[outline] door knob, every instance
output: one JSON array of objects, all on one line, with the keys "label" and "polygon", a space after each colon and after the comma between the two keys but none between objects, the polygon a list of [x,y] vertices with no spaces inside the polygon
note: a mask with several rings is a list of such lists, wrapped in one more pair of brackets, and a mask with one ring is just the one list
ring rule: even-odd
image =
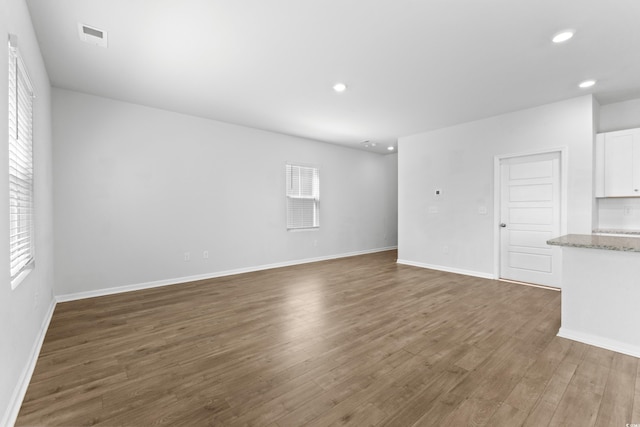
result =
[{"label": "door knob", "polygon": [[506,224],[505,223],[501,223],[500,226],[500,227],[505,228],[506,228]]}]

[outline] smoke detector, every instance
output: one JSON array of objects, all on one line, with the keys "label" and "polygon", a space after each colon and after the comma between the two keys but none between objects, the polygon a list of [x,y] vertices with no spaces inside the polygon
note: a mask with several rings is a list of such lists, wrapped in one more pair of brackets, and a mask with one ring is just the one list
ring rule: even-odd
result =
[{"label": "smoke detector", "polygon": [[78,22],[78,31],[80,39],[84,42],[106,48],[108,43],[108,36],[106,31],[87,25]]}]

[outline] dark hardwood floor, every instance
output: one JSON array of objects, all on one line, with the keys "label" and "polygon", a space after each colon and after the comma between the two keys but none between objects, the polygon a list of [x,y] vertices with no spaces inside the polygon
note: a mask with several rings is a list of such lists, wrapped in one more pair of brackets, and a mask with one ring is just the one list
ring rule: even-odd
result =
[{"label": "dark hardwood floor", "polygon": [[432,426],[624,426],[628,423],[640,423],[640,384],[639,359],[556,337],[560,322],[560,292],[399,265],[393,251],[58,304],[16,425],[193,426],[207,425],[312,426],[345,425]]}]

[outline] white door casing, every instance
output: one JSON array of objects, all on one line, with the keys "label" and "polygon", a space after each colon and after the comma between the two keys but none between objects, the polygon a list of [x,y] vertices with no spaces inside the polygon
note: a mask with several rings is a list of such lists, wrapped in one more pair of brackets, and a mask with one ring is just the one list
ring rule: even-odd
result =
[{"label": "white door casing", "polygon": [[500,184],[499,244],[499,278],[561,288],[561,248],[547,245],[546,241],[561,234],[561,170],[560,152],[513,157],[500,160]]}]

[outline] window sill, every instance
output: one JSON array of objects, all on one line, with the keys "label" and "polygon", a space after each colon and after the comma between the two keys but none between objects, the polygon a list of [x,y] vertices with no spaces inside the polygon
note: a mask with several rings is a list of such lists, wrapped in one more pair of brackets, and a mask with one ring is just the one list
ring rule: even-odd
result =
[{"label": "window sill", "polygon": [[287,229],[288,232],[296,232],[315,231],[319,231],[319,225],[318,227],[300,228]]}]

